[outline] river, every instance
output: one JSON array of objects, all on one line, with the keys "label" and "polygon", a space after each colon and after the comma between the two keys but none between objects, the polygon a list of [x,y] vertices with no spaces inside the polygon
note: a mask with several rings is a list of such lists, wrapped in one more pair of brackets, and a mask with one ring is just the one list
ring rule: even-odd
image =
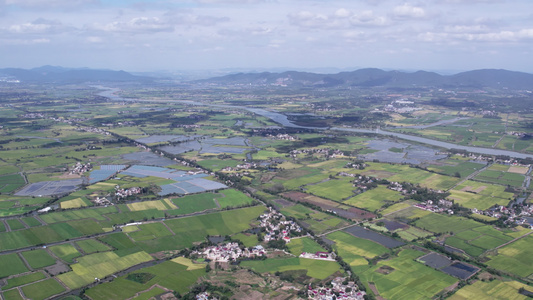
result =
[{"label": "river", "polygon": [[114,94],[120,89],[101,87],[103,86],[94,86],[106,90],[98,94],[99,95],[113,100],[122,101],[155,102],[167,102],[176,103],[176,102],[193,105],[206,106],[229,109],[238,109],[247,110],[253,113],[266,117],[279,124],[286,127],[319,130],[329,130],[349,132],[377,134],[387,136],[391,136],[406,140],[425,144],[447,149],[459,149],[474,153],[489,155],[497,155],[506,156],[523,159],[528,158],[533,158],[533,154],[528,154],[507,150],[468,146],[465,146],[431,139],[422,137],[387,131],[378,129],[374,130],[366,129],[333,127],[331,128],[313,127],[301,126],[295,124],[290,121],[287,116],[280,113],[259,108],[241,106],[214,104],[205,103],[187,100],[144,100],[123,98]]}]

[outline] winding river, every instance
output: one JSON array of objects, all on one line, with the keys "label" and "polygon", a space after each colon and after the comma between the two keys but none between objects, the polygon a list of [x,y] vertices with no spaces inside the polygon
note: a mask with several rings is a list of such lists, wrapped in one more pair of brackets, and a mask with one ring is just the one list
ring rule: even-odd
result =
[{"label": "winding river", "polygon": [[499,155],[522,159],[529,158],[533,158],[533,154],[528,154],[507,150],[468,146],[459,145],[447,142],[439,141],[427,138],[382,130],[378,129],[374,130],[365,129],[333,127],[331,128],[313,127],[301,126],[295,124],[290,121],[287,116],[277,112],[269,111],[264,109],[230,105],[211,104],[187,100],[144,100],[123,98],[115,94],[119,89],[96,86],[95,87],[106,90],[98,94],[99,95],[113,100],[120,101],[157,102],[169,102],[176,103],[176,102],[193,105],[230,109],[239,109],[246,110],[259,115],[266,117],[279,124],[285,127],[320,130],[329,130],[349,132],[377,134],[387,136],[391,136],[406,140],[430,145],[447,149],[459,149],[474,153],[489,155]]}]

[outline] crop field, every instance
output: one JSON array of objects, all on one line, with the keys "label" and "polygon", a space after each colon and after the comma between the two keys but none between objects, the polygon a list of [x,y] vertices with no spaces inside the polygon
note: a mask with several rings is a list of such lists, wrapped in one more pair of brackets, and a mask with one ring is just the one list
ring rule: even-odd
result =
[{"label": "crop field", "polygon": [[188,270],[189,266],[173,261],[168,261],[157,265],[141,269],[132,274],[142,273],[154,275],[154,277],[145,283],[140,283],[127,279],[127,276],[123,276],[109,283],[101,284],[87,291],[87,295],[94,299],[126,299],[132,297],[137,293],[146,290],[156,283],[167,288],[174,290],[182,294],[187,293],[190,285],[197,281],[197,279],[205,274],[205,265],[200,269]]},{"label": "crop field", "polygon": [[64,201],[60,203],[60,207],[63,209],[67,209],[78,208],[88,206],[88,204],[81,198],[77,198],[75,199]]},{"label": "crop field", "polygon": [[526,296],[521,294],[517,291],[522,287],[528,290],[532,289],[528,286],[516,281],[502,281],[496,280],[487,282],[479,280],[472,284],[464,286],[455,293],[448,299],[453,300],[483,300],[487,299],[514,300],[522,300],[531,299]]},{"label": "crop field", "polygon": [[474,162],[467,162],[456,160],[449,159],[451,160],[440,161],[439,164],[428,165],[430,166],[426,167],[430,170],[450,176],[455,176],[456,172],[460,174],[461,178],[463,178],[482,168],[484,165],[480,163]]},{"label": "crop field", "polygon": [[387,203],[396,202],[403,198],[403,197],[399,192],[388,189],[386,186],[379,185],[377,188],[366,191],[343,202],[345,203],[374,212],[380,208]]},{"label": "crop field", "polygon": [[127,234],[135,241],[140,241],[151,240],[156,238],[169,236],[173,234],[165,227],[163,223],[156,222],[158,223],[153,223],[138,225],[139,231],[131,232]]},{"label": "crop field", "polygon": [[315,253],[321,251],[325,251],[318,243],[311,239],[307,237],[302,237],[304,238],[292,239],[291,241],[288,245],[289,249],[289,252],[297,256],[304,252],[311,253]]},{"label": "crop field", "polygon": [[127,204],[128,209],[131,211],[141,211],[153,209],[158,210],[164,211],[169,209],[168,204],[161,200],[154,200],[152,201],[135,202],[133,203]]},{"label": "crop field", "polygon": [[307,270],[307,276],[322,280],[341,270],[337,262],[333,261],[328,261],[299,258],[296,257],[292,258],[269,259],[258,261],[247,261],[241,262],[241,266],[250,268],[259,273],[274,273],[278,271],[281,272],[295,270]]},{"label": "crop field", "polygon": [[73,259],[78,257],[82,255],[73,245],[69,244],[63,244],[59,245],[53,246],[49,248],[52,253],[64,261],[68,263],[72,263]]},{"label": "crop field", "polygon": [[[346,262],[352,266],[361,266],[361,258],[371,259],[389,252],[387,248],[379,244],[369,240],[356,237],[342,231],[338,231],[329,234],[325,237],[335,242],[332,248],[336,249]],[[368,265],[367,261],[364,265]]]},{"label": "crop field", "polygon": [[55,279],[52,278],[41,281],[22,287],[22,291],[27,298],[31,299],[40,300],[45,299],[65,291],[65,288],[58,282]]},{"label": "crop field", "polygon": [[11,174],[13,175],[8,175],[0,176],[0,193],[7,194],[12,192],[25,185],[25,182],[23,178],[18,174]]},{"label": "crop field", "polygon": [[153,258],[145,252],[142,251],[120,257],[116,254],[112,252],[105,252],[92,254],[78,258],[78,263],[71,265],[72,271],[58,275],[57,278],[61,280],[66,286],[72,289],[86,285],[94,281],[95,278],[103,278],[116,272],[144,262],[151,261]]},{"label": "crop field", "polygon": [[36,273],[32,273],[25,275],[24,275],[17,277],[13,277],[9,279],[7,279],[7,284],[1,288],[3,289],[1,290],[6,290],[19,286],[34,282],[40,280],[44,279],[47,277],[41,272],[34,272]]},{"label": "crop field", "polygon": [[245,246],[246,247],[251,247],[255,246],[259,244],[259,242],[257,238],[257,236],[258,235],[246,233],[248,234],[242,233],[241,233],[231,236],[232,240],[238,240],[242,242]]},{"label": "crop field", "polygon": [[243,193],[237,190],[233,189],[227,189],[220,192],[221,193],[226,197],[217,198],[218,203],[219,203],[221,208],[236,207],[253,204],[254,200]]},{"label": "crop field", "polygon": [[[513,193],[507,192],[505,190],[505,186],[468,180],[458,186],[451,191],[452,195],[451,197],[455,199],[462,204],[460,201],[465,201],[463,205],[469,205],[471,206],[477,204],[481,206],[488,206],[487,208],[491,206],[490,204],[494,205],[497,202],[505,202],[501,205],[506,205],[514,197]],[[478,207],[478,209],[484,209],[479,207]],[[469,198],[468,195],[472,195]]]},{"label": "crop field", "polygon": [[102,252],[107,251],[112,249],[106,245],[99,242],[93,239],[86,239],[88,240],[84,240],[76,242],[77,246],[84,252],[87,254],[89,254],[97,252]]},{"label": "crop field", "polygon": [[16,253],[12,253],[14,254],[10,254],[0,255],[0,278],[6,277],[10,275],[13,275],[22,273],[28,271],[28,270],[22,261]]},{"label": "crop field", "polygon": [[[377,264],[361,274],[360,277],[363,282],[370,282],[374,284],[382,297],[389,299],[429,299],[445,288],[457,282],[457,279],[433,269],[413,260],[424,253],[413,250],[402,250],[397,257],[383,261],[379,261]],[[385,266],[394,270],[386,275],[376,271],[380,268]]]},{"label": "crop field", "polygon": [[42,249],[36,249],[38,250],[33,250],[20,253],[22,254],[22,255],[28,263],[33,269],[37,269],[55,264],[56,263],[56,259],[51,256],[50,255],[46,250]]},{"label": "crop field", "polygon": [[415,225],[420,228],[433,232],[438,233],[453,232],[455,233],[483,226],[483,224],[477,222],[472,220],[461,217],[442,215],[434,213],[430,213],[419,220],[415,222]]},{"label": "crop field", "polygon": [[501,171],[492,170],[488,169],[490,170],[485,170],[473,178],[480,181],[488,182],[505,185],[510,185],[515,187],[519,187],[523,184],[525,177],[521,174],[505,172]]},{"label": "crop field", "polygon": [[6,222],[12,231],[19,230],[19,229],[23,229],[25,228],[24,224],[23,224],[18,220],[20,219],[7,219]]},{"label": "crop field", "polygon": [[41,225],[43,224],[33,217],[24,217],[20,219],[30,227],[42,226]]},{"label": "crop field", "polygon": [[485,263],[491,267],[511,273],[523,277],[527,277],[531,275],[533,271],[529,262],[533,254],[533,237],[527,236],[499,249],[497,255],[490,255],[489,257],[491,260]]},{"label": "crop field", "polygon": [[82,219],[87,219],[91,218],[100,221],[105,221],[106,219],[103,215],[105,214],[116,213],[117,211],[116,207],[112,206],[107,207],[92,208],[81,210],[76,210],[57,212],[50,213],[41,215],[40,218],[48,224],[68,221]]},{"label": "crop field", "polygon": [[175,211],[179,214],[187,214],[195,212],[203,211],[209,209],[214,209],[218,208],[214,200],[215,199],[219,199],[223,195],[208,192],[194,195],[187,195],[183,197],[175,198],[171,200],[178,209]]},{"label": "crop field", "polygon": [[351,178],[352,177],[342,178],[343,179],[330,180],[316,184],[312,185],[307,185],[306,188],[308,192],[317,196],[329,199],[336,201],[342,201],[352,196],[354,189],[352,185]]}]

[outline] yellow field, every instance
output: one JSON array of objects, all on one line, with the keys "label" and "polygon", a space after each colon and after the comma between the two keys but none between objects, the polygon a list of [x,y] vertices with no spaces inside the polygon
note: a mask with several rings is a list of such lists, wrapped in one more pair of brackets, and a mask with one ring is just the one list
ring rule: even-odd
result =
[{"label": "yellow field", "polygon": [[83,207],[88,206],[81,198],[76,198],[76,199],[65,201],[60,203],[61,210],[62,209],[67,209]]},{"label": "yellow field", "polygon": [[382,211],[381,212],[382,215],[384,215],[398,211],[406,208],[412,206],[412,204],[407,202],[401,202],[388,207]]},{"label": "yellow field", "polygon": [[170,206],[173,209],[178,209],[178,208],[170,199],[166,198],[164,200],[166,204]]},{"label": "yellow field", "polygon": [[127,206],[130,210],[131,211],[141,211],[151,209],[163,210],[167,210],[166,206],[159,200],[155,200],[153,201],[137,202],[135,203],[127,204]]},{"label": "yellow field", "polygon": [[187,268],[188,272],[190,270],[205,269],[206,265],[204,264],[196,264],[191,261],[191,260],[184,257],[178,257],[173,259],[170,261],[189,267]]},{"label": "yellow field", "polygon": [[508,172],[522,174],[524,175],[528,172],[528,168],[527,167],[515,166],[511,166],[510,168],[509,166]]},{"label": "yellow field", "polygon": [[293,163],[292,162],[284,161],[283,163],[278,165],[279,168],[288,169],[293,169],[302,167],[302,165]]},{"label": "yellow field", "polygon": [[529,290],[532,289],[524,284],[514,281],[503,282],[495,280],[496,281],[488,282],[478,281],[471,285],[466,286],[462,288],[449,298],[451,300],[470,300],[501,299],[509,299],[514,300],[523,299],[527,299],[529,298],[518,293],[518,289],[523,287]]},{"label": "yellow field", "polygon": [[130,225],[132,226],[128,226],[122,227],[122,232],[126,232],[125,233],[137,231],[139,230],[139,227],[134,225]]}]

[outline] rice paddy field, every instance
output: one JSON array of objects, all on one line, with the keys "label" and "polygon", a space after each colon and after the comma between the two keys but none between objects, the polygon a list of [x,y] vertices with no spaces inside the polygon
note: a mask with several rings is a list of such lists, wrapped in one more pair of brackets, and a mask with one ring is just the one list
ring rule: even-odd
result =
[{"label": "rice paddy field", "polygon": [[397,202],[404,197],[398,192],[389,189],[385,186],[379,185],[377,188],[366,191],[362,193],[343,202],[344,203],[361,208],[374,212],[381,208],[385,204]]},{"label": "rice paddy field", "polygon": [[383,246],[375,242],[365,239],[356,237],[343,231],[338,231],[326,235],[326,238],[336,243],[332,247],[336,250],[346,263],[350,265],[355,272],[365,270],[369,264],[368,260],[390,252],[390,250]]},{"label": "rice paddy field", "polygon": [[524,288],[527,290],[532,290],[529,286],[516,281],[505,281],[495,280],[490,282],[480,281],[476,281],[475,283],[463,287],[456,292],[450,297],[447,299],[454,300],[480,300],[489,299],[508,300],[506,299],[515,300],[524,300],[530,298],[518,292],[520,288]]},{"label": "rice paddy field", "polygon": [[530,278],[533,272],[531,266],[528,262],[533,254],[533,237],[530,235],[498,249],[495,255],[492,254],[488,256],[490,259],[486,264],[494,268],[517,275],[521,277],[526,277]]},{"label": "rice paddy field", "polygon": [[174,290],[182,294],[187,293],[190,285],[197,281],[197,279],[205,274],[205,265],[200,265],[191,269],[190,262],[182,260],[175,261],[167,261],[157,265],[141,269],[132,273],[134,274],[141,274],[139,273],[149,274],[153,276],[148,282],[141,283],[128,279],[128,276],[123,276],[116,279],[109,283],[105,283],[92,288],[87,291],[87,295],[93,299],[126,299],[132,297],[137,293],[147,290],[155,284]]},{"label": "rice paddy field", "polygon": [[37,269],[52,265],[56,263],[56,259],[51,256],[46,250],[42,249],[36,249],[38,250],[34,250],[23,252],[21,254],[32,269]]},{"label": "rice paddy field", "polygon": [[[381,296],[387,299],[429,299],[439,292],[457,282],[455,278],[432,268],[428,267],[420,263],[413,260],[424,254],[423,252],[407,249],[401,251],[398,256],[388,260],[380,261],[378,263],[359,275],[362,281],[368,285],[373,284]],[[383,266],[390,270],[388,274],[384,274],[379,271]]]},{"label": "rice paddy field", "polygon": [[307,270],[306,275],[313,278],[323,280],[337,272],[341,271],[340,265],[334,261],[327,261],[310,259],[294,257],[295,258],[280,258],[255,261],[247,261],[241,262],[241,266],[253,269],[255,271],[261,273],[270,273],[299,270]]}]

